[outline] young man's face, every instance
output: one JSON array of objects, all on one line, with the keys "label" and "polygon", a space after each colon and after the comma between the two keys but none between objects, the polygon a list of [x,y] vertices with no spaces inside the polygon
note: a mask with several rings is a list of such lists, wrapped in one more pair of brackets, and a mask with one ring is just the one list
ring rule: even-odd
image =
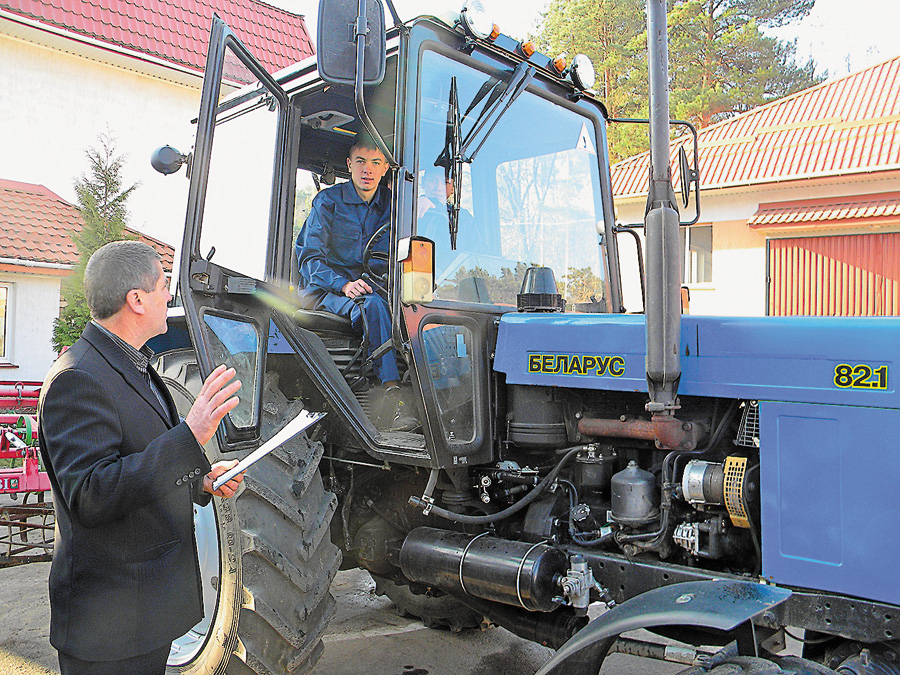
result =
[{"label": "young man's face", "polygon": [[347,160],[352,182],[360,197],[367,202],[373,198],[380,181],[387,171],[388,165],[384,155],[378,149],[355,148]]},{"label": "young man's face", "polygon": [[446,179],[441,173],[433,172],[426,174],[422,182],[423,192],[427,197],[440,203],[448,202],[453,192],[452,182]]}]

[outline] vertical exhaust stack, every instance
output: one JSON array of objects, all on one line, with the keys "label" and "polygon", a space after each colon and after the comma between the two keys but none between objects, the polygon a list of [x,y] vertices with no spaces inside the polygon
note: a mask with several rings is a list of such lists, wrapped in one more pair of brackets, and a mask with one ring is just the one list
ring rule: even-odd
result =
[{"label": "vertical exhaust stack", "polygon": [[646,248],[646,374],[650,399],[646,409],[652,413],[656,424],[674,420],[674,412],[677,408],[677,387],[681,375],[680,354],[680,329],[681,325],[679,233],[680,215],[672,186],[669,159],[669,118],[667,25],[665,0],[648,0],[648,51],[650,94],[650,150],[651,172],[645,224]]}]

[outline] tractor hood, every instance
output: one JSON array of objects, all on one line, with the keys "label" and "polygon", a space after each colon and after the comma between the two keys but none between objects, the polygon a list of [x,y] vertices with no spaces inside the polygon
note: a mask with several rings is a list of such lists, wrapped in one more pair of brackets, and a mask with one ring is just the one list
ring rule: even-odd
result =
[{"label": "tractor hood", "polygon": [[[800,317],[729,317],[683,316],[681,324],[681,352],[682,374],[678,392],[683,395],[728,397],[752,400],[792,401],[900,409],[900,396],[896,384],[900,338],[900,318]],[[505,374],[508,384],[531,385],[617,391],[646,392],[645,366],[646,352],[645,322],[644,315],[582,314],[539,314],[507,313],[500,320],[494,369]]]}]

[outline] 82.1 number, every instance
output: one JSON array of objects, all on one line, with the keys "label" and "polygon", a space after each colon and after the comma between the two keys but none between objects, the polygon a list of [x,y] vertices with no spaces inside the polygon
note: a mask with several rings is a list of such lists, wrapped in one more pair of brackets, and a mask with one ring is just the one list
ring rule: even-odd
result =
[{"label": "82.1 number", "polygon": [[883,365],[874,369],[866,364],[851,365],[847,364],[838,364],[834,370],[834,385],[840,388],[876,389],[883,390],[887,389],[888,365]]}]

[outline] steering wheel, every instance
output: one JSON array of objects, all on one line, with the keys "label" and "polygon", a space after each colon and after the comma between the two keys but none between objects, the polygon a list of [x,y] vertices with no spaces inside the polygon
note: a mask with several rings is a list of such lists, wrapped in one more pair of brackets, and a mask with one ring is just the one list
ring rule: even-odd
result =
[{"label": "steering wheel", "polygon": [[371,261],[374,260],[384,262],[386,266],[389,262],[389,255],[387,252],[374,250],[374,246],[383,235],[389,230],[390,222],[385,222],[372,236],[365,245],[362,255],[361,263],[363,270],[363,275],[380,287],[382,291],[386,292],[387,272],[383,274],[376,274],[371,265]]}]

